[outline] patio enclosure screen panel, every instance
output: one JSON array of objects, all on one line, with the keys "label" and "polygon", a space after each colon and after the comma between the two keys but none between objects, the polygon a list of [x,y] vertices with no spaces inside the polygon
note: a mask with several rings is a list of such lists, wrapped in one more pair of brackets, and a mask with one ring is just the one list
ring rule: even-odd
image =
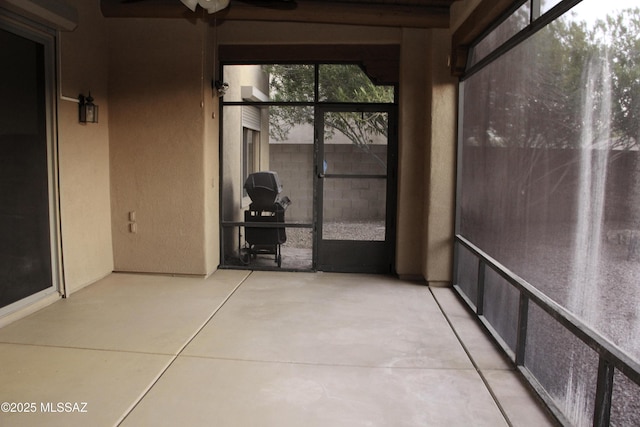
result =
[{"label": "patio enclosure screen panel", "polygon": [[[361,66],[354,63],[323,63],[249,62],[238,64],[229,63],[222,66],[222,74],[229,87],[222,97],[221,164],[222,267],[229,268],[289,269],[307,271],[316,269],[319,251],[317,224],[324,218],[338,233],[320,236],[344,241],[394,242],[387,230],[385,215],[390,218],[387,208],[396,202],[387,202],[389,180],[384,179],[389,165],[395,166],[395,136],[388,133],[392,108],[395,103],[395,86],[374,83]],[[247,236],[247,229],[252,233],[258,219],[246,216],[252,202],[243,187],[249,172],[275,171],[282,186],[282,196],[289,198],[283,221],[266,221],[267,214],[261,212],[262,230],[284,230],[286,237],[275,250],[282,250],[282,254],[273,256],[275,263],[264,256],[272,253],[258,253],[262,246],[275,246],[253,243]],[[319,163],[319,132],[316,124],[319,109],[334,109],[323,115],[323,165]],[[319,190],[319,180],[324,178],[341,178],[340,187],[335,189],[328,184],[324,193]],[[368,179],[346,179],[351,173]],[[325,196],[324,210],[320,208],[318,199]]]},{"label": "patio enclosure screen panel", "polygon": [[[494,38],[493,51],[508,39],[508,49],[487,64],[472,61],[461,86],[461,120],[459,142],[457,233],[568,311],[573,316],[636,362],[640,361],[640,43],[640,9],[631,3],[585,0],[572,7],[573,2],[526,2],[496,28],[500,33],[479,42],[484,57]],[[555,403],[560,419],[572,425],[600,425],[593,419],[598,361],[596,354],[579,340],[570,336],[534,304],[528,311],[524,365]],[[482,304],[478,308],[506,348],[516,353],[519,296],[500,275],[490,273],[478,275],[478,261],[466,247],[457,247],[456,284],[469,301]],[[616,371],[610,423],[614,425],[640,425],[640,395],[638,386]],[[530,25],[529,36],[518,32]],[[478,286],[482,286],[482,297],[478,299]],[[537,8],[537,14],[522,13]],[[539,15],[539,21],[526,21]]]}]

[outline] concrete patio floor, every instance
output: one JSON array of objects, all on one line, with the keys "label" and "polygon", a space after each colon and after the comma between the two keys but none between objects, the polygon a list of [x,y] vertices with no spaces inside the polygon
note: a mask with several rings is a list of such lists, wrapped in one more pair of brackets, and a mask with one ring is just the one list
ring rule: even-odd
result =
[{"label": "concrete patio floor", "polygon": [[0,418],[0,426],[306,426],[543,426],[552,424],[512,368],[457,299],[451,289],[429,287],[384,276],[324,273],[257,272],[221,269],[206,279],[116,273],[34,314],[0,329],[0,402],[4,402]]}]

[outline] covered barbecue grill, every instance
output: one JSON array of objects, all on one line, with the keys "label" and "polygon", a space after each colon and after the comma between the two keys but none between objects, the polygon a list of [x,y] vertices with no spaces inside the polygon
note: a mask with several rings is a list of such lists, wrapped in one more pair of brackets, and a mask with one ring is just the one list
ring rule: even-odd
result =
[{"label": "covered barbecue grill", "polygon": [[[260,254],[274,255],[276,264],[281,268],[281,244],[286,243],[286,232],[284,227],[269,227],[269,223],[285,223],[285,211],[291,202],[289,198],[281,195],[282,187],[276,172],[270,171],[251,173],[244,182],[244,187],[252,201],[248,210],[244,211],[245,231],[245,246],[241,250],[241,259],[246,265]],[[264,226],[251,227],[249,223],[260,224]]]}]

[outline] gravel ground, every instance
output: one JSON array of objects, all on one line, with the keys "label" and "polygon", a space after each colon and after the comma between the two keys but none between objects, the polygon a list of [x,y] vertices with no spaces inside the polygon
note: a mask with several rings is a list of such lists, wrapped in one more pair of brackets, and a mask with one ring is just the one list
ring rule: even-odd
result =
[{"label": "gravel ground", "polygon": [[[385,234],[385,226],[384,221],[352,221],[350,222],[325,222],[323,230],[324,238],[330,240],[348,240],[377,241],[384,240]],[[287,239],[286,246],[294,248],[312,248],[312,233],[310,229],[300,228],[286,228]]]}]

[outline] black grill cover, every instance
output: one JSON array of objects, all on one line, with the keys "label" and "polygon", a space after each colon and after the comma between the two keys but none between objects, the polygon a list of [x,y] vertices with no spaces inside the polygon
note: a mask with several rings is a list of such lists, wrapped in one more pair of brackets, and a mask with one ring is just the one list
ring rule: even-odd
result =
[{"label": "black grill cover", "polygon": [[279,201],[282,190],[282,186],[279,180],[277,173],[272,171],[264,171],[250,174],[247,178],[244,184],[244,187],[252,201],[252,209],[259,210],[272,210],[275,204]]}]

